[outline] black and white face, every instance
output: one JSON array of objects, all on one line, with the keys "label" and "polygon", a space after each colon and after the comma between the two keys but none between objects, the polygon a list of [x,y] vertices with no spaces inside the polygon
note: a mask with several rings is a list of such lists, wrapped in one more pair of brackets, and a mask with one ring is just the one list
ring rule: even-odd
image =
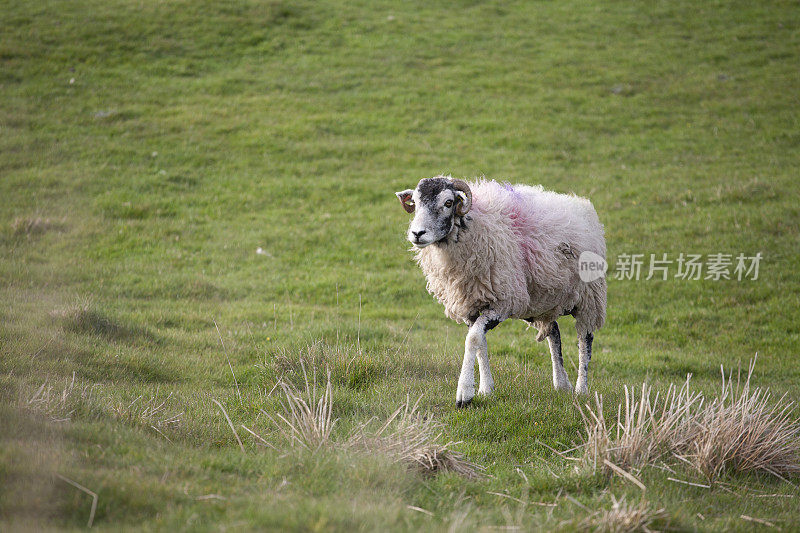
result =
[{"label": "black and white face", "polygon": [[426,178],[421,180],[415,189],[395,193],[407,211],[415,213],[408,230],[407,238],[415,247],[420,248],[442,241],[449,235],[453,228],[456,216],[463,215],[459,210],[468,200],[464,192],[455,189],[452,180],[445,178]]}]

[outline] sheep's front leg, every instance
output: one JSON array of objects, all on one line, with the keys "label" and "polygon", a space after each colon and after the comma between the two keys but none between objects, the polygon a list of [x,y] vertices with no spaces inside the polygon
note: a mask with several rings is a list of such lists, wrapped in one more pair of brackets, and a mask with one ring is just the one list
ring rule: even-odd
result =
[{"label": "sheep's front leg", "polygon": [[593,336],[591,332],[588,332],[582,335],[580,333],[578,337],[579,353],[579,361],[578,376],[575,391],[578,394],[588,394],[588,371],[589,363],[591,359]]},{"label": "sheep's front leg", "polygon": [[500,323],[502,319],[493,313],[485,313],[478,317],[470,327],[465,343],[465,352],[458,384],[456,399],[456,406],[460,408],[469,405],[475,395],[474,366],[477,357],[479,367],[480,379],[479,395],[490,395],[494,389],[494,383],[489,366],[488,349],[485,333]]}]

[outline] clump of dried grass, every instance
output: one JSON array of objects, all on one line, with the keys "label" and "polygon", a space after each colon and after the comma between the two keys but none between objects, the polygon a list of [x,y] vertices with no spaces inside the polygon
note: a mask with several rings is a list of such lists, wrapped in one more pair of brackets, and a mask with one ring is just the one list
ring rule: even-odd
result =
[{"label": "clump of dried grass", "polygon": [[46,232],[50,230],[62,230],[64,227],[64,219],[58,220],[48,217],[33,216],[29,217],[16,217],[11,224],[11,229],[15,236],[25,236],[38,235]]},{"label": "clump of dried grass", "polygon": [[443,440],[443,426],[431,417],[422,415],[417,411],[421,397],[412,405],[408,397],[405,403],[398,407],[382,424],[378,425],[378,420],[374,418],[358,426],[352,431],[348,441],[349,446],[387,455],[395,461],[406,464],[426,474],[431,474],[442,471],[450,471],[469,478],[479,477],[483,473],[483,468],[469,461],[460,453],[451,448],[457,443]]},{"label": "clump of dried grass", "polygon": [[20,406],[47,416],[53,421],[60,422],[70,421],[74,415],[93,417],[108,415],[123,421],[152,428],[162,435],[161,429],[174,428],[181,424],[183,412],[176,413],[168,406],[173,393],[168,394],[164,399],[160,398],[158,390],[151,396],[140,395],[132,401],[121,402],[106,393],[96,384],[77,384],[76,375],[73,371],[72,377],[65,379],[64,386],[57,386],[46,380],[29,396],[23,392],[20,397]]},{"label": "clump of dried grass", "polygon": [[713,479],[726,470],[741,472],[765,472],[780,478],[800,474],[800,419],[795,416],[794,402],[787,400],[786,394],[774,400],[770,390],[749,386],[756,360],[750,362],[747,376],[742,384],[740,373],[734,383],[732,372],[725,381],[724,370],[722,376],[722,389],[719,396],[688,420],[686,429],[673,444],[676,454],[689,463],[709,479]]},{"label": "clump of dried grass", "polygon": [[611,508],[596,512],[590,515],[579,524],[577,529],[598,532],[618,533],[649,532],[653,522],[665,516],[665,509],[661,508],[657,509],[651,507],[649,503],[643,499],[636,504],[627,502],[624,496],[618,500],[613,495]]},{"label": "clump of dried grass", "polygon": [[651,387],[645,384],[637,400],[632,389],[625,387],[625,401],[618,406],[616,423],[611,427],[603,414],[603,400],[601,395],[595,395],[595,405],[577,406],[584,420],[586,436],[581,461],[593,468],[619,472],[614,466],[627,470],[635,470],[654,463],[665,456],[674,457],[690,465],[711,481],[726,471],[767,473],[780,477],[800,474],[800,419],[794,416],[794,402],[788,401],[786,395],[775,400],[768,389],[752,388],[750,382],[755,364],[755,358],[750,364],[746,379],[742,382],[740,373],[734,382],[732,372],[726,377],[723,368],[721,394],[708,402],[702,393],[689,391],[689,378],[681,388],[670,386],[663,398],[657,393],[653,396]]},{"label": "clump of dried grass", "polygon": [[63,387],[57,386],[51,383],[46,379],[30,397],[20,397],[21,406],[38,413],[48,416],[52,421],[59,422],[69,421],[74,413],[82,406],[90,403],[96,391],[96,386],[84,385],[76,385],[75,379],[76,375],[74,371],[71,378],[66,378]]},{"label": "clump of dried grass", "polygon": [[276,425],[291,443],[313,451],[318,449],[330,441],[332,431],[338,420],[332,418],[332,388],[329,369],[327,383],[321,396],[318,392],[315,373],[310,384],[304,365],[302,366],[305,388],[304,393],[289,383],[280,380],[278,384],[283,393],[283,398],[279,402],[284,414],[276,413],[277,420],[264,410],[260,411]]},{"label": "clump of dried grass", "polygon": [[171,410],[168,405],[173,395],[171,391],[167,396],[162,398],[157,389],[155,394],[148,396],[140,395],[130,402],[109,401],[109,410],[116,418],[130,422],[152,427],[158,431],[164,428],[180,426],[182,420],[183,412],[176,412]]},{"label": "clump of dried grass", "polygon": [[301,363],[305,386],[301,389],[282,381],[277,384],[284,396],[279,402],[282,413],[271,414],[261,409],[262,414],[268,417],[290,443],[314,452],[326,445],[341,446],[363,452],[381,454],[396,462],[402,463],[428,474],[447,471],[467,477],[478,477],[483,469],[467,460],[463,455],[451,448],[457,443],[443,440],[443,426],[431,417],[418,413],[419,399],[413,404],[408,400],[398,408],[384,422],[374,418],[356,426],[344,440],[338,443],[333,440],[333,430],[338,420],[332,417],[333,403],[331,373],[328,369],[324,393],[318,390],[315,373],[310,381],[305,366]]},{"label": "clump of dried grass", "polygon": [[685,422],[693,408],[702,406],[703,400],[702,394],[690,391],[688,379],[680,388],[672,384],[662,398],[659,392],[653,393],[651,385],[643,384],[637,400],[635,389],[624,386],[625,400],[617,406],[617,422],[610,427],[604,415],[603,396],[595,393],[595,407],[577,405],[583,419],[586,432],[586,443],[582,460],[593,467],[607,468],[606,460],[626,470],[639,468],[652,463],[670,450],[671,445],[676,439],[680,439],[685,427]]}]

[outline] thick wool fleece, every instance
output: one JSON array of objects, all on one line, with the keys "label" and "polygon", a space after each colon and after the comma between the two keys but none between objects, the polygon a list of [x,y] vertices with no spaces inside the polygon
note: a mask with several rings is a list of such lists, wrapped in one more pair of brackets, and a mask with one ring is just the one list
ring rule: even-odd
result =
[{"label": "thick wool fleece", "polygon": [[427,289],[444,305],[446,316],[460,322],[469,323],[483,312],[491,310],[506,318],[519,318],[534,322],[545,334],[549,324],[560,316],[571,313],[575,316],[578,333],[585,334],[600,328],[605,320],[606,284],[604,277],[587,284],[580,280],[578,258],[583,251],[590,251],[604,257],[606,252],[603,228],[590,201],[574,195],[565,195],[543,190],[541,186],[499,184],[494,181],[481,180],[470,184],[474,204],[460,227],[456,226],[447,240],[416,251],[416,259],[427,279]]}]

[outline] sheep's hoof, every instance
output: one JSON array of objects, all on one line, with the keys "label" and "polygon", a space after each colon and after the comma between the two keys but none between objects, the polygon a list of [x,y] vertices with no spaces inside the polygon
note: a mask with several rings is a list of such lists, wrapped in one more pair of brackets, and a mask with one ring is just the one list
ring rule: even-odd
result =
[{"label": "sheep's hoof", "polygon": [[456,406],[459,408],[466,407],[471,401],[475,394],[474,384],[468,384],[460,382],[457,390],[456,397]]},{"label": "sheep's hoof", "polygon": [[575,394],[583,396],[583,395],[587,395],[589,391],[587,383],[577,383],[575,389]]}]

